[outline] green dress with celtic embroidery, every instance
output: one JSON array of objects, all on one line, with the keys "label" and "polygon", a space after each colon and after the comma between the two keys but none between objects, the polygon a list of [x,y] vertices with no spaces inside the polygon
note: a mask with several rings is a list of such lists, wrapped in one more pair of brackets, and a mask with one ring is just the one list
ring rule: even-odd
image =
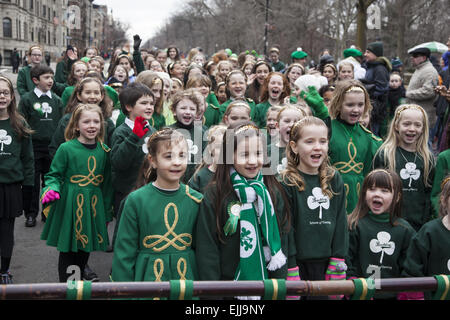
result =
[{"label": "green dress with celtic embroidery", "polygon": [[120,282],[147,281],[192,280],[198,280],[195,254],[192,248],[194,232],[200,203],[203,195],[183,184],[175,191],[166,191],[159,189],[152,184],[148,184],[130,194],[125,202],[122,213],[115,243],[112,267],[112,280]]},{"label": "green dress with celtic embroidery", "polygon": [[113,192],[111,180],[111,168],[109,156],[109,149],[105,144],[97,143],[96,149],[89,149],[83,145],[76,139],[62,144],[58,149],[53,160],[49,171],[45,176],[45,182],[46,186],[41,195],[41,200],[49,189],[60,193],[60,199],[53,202],[44,209],[44,213],[49,213],[40,239],[47,241],[47,245],[56,247],[61,252],[77,252],[81,250],[86,252],[99,251],[106,251],[109,243],[106,222],[112,221]]},{"label": "green dress with celtic embroidery", "polygon": [[365,128],[358,123],[353,126],[346,123],[341,120],[335,119],[331,121],[332,135],[329,145],[329,152],[330,162],[341,174],[344,184],[347,199],[346,208],[348,214],[350,214],[356,206],[364,178],[372,169],[372,162],[375,155],[382,143],[381,139]]}]

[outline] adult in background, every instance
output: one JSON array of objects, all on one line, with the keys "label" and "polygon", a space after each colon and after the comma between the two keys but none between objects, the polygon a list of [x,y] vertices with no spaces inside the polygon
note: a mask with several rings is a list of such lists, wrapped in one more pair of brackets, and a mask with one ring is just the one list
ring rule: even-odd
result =
[{"label": "adult in background", "polygon": [[371,115],[371,128],[374,134],[378,136],[380,135],[380,127],[387,113],[387,103],[390,77],[390,73],[392,70],[392,66],[389,60],[384,55],[383,42],[374,42],[369,44],[364,54],[366,61],[366,76],[361,81],[369,93],[370,98],[373,109]]},{"label": "adult in background", "polygon": [[18,52],[16,48],[14,48],[11,59],[12,67],[12,72],[15,74],[17,74],[19,69],[20,61],[20,57]]},{"label": "adult in background", "polygon": [[411,56],[410,60],[412,65],[415,69],[408,86],[406,93],[406,97],[407,103],[417,104],[424,108],[427,113],[431,132],[430,137],[434,137],[435,126],[437,118],[434,103],[437,97],[437,95],[434,89],[439,83],[439,75],[430,60],[431,51],[427,48],[419,48],[409,53]]},{"label": "adult in background", "polygon": [[0,67],[2,64],[2,56],[0,51]]}]

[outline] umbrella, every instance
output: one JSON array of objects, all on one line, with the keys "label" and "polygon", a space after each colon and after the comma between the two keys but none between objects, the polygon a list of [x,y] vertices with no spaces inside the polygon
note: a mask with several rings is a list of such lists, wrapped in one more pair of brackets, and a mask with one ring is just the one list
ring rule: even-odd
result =
[{"label": "umbrella", "polygon": [[447,45],[439,42],[434,41],[432,42],[423,43],[412,48],[408,50],[408,54],[409,53],[414,50],[420,48],[426,48],[430,49],[431,52],[442,53],[449,51],[449,49]]}]

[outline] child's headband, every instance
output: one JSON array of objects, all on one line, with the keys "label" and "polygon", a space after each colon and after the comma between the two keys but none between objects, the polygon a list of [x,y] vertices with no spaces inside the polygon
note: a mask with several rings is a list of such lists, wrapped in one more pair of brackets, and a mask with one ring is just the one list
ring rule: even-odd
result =
[{"label": "child's headband", "polygon": [[245,125],[237,130],[235,133],[235,135],[237,135],[249,130],[256,130],[254,131],[259,132],[259,128],[257,126],[250,124],[246,125]]},{"label": "child's headband", "polygon": [[450,176],[447,176],[449,177],[445,178],[441,184],[441,191],[445,186],[450,180]]},{"label": "child's headband", "polygon": [[344,92],[346,93],[355,92],[360,92],[365,93],[364,89],[359,86],[354,86],[356,85],[352,86],[348,89]]},{"label": "child's headband", "polygon": [[0,80],[6,81],[9,85],[11,87],[13,87],[13,85],[11,81],[11,80],[6,77],[0,75]]},{"label": "child's headband", "polygon": [[398,107],[395,113],[395,120],[397,120],[400,116],[400,114],[406,110],[413,109],[420,111],[423,115],[424,116],[424,120],[426,119],[425,115],[425,111],[420,106],[412,104],[408,104],[410,105],[405,105]]}]

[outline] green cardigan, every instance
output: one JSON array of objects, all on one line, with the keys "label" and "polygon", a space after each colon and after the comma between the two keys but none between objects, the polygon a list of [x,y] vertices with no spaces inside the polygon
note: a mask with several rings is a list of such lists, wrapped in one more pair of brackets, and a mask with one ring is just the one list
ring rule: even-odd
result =
[{"label": "green cardigan", "polygon": [[141,168],[146,154],[146,150],[144,147],[149,136],[155,132],[155,129],[151,127],[147,133],[143,138],[139,138],[126,123],[124,123],[115,129],[111,139],[111,150],[112,182],[115,190],[127,195],[135,186]]}]

